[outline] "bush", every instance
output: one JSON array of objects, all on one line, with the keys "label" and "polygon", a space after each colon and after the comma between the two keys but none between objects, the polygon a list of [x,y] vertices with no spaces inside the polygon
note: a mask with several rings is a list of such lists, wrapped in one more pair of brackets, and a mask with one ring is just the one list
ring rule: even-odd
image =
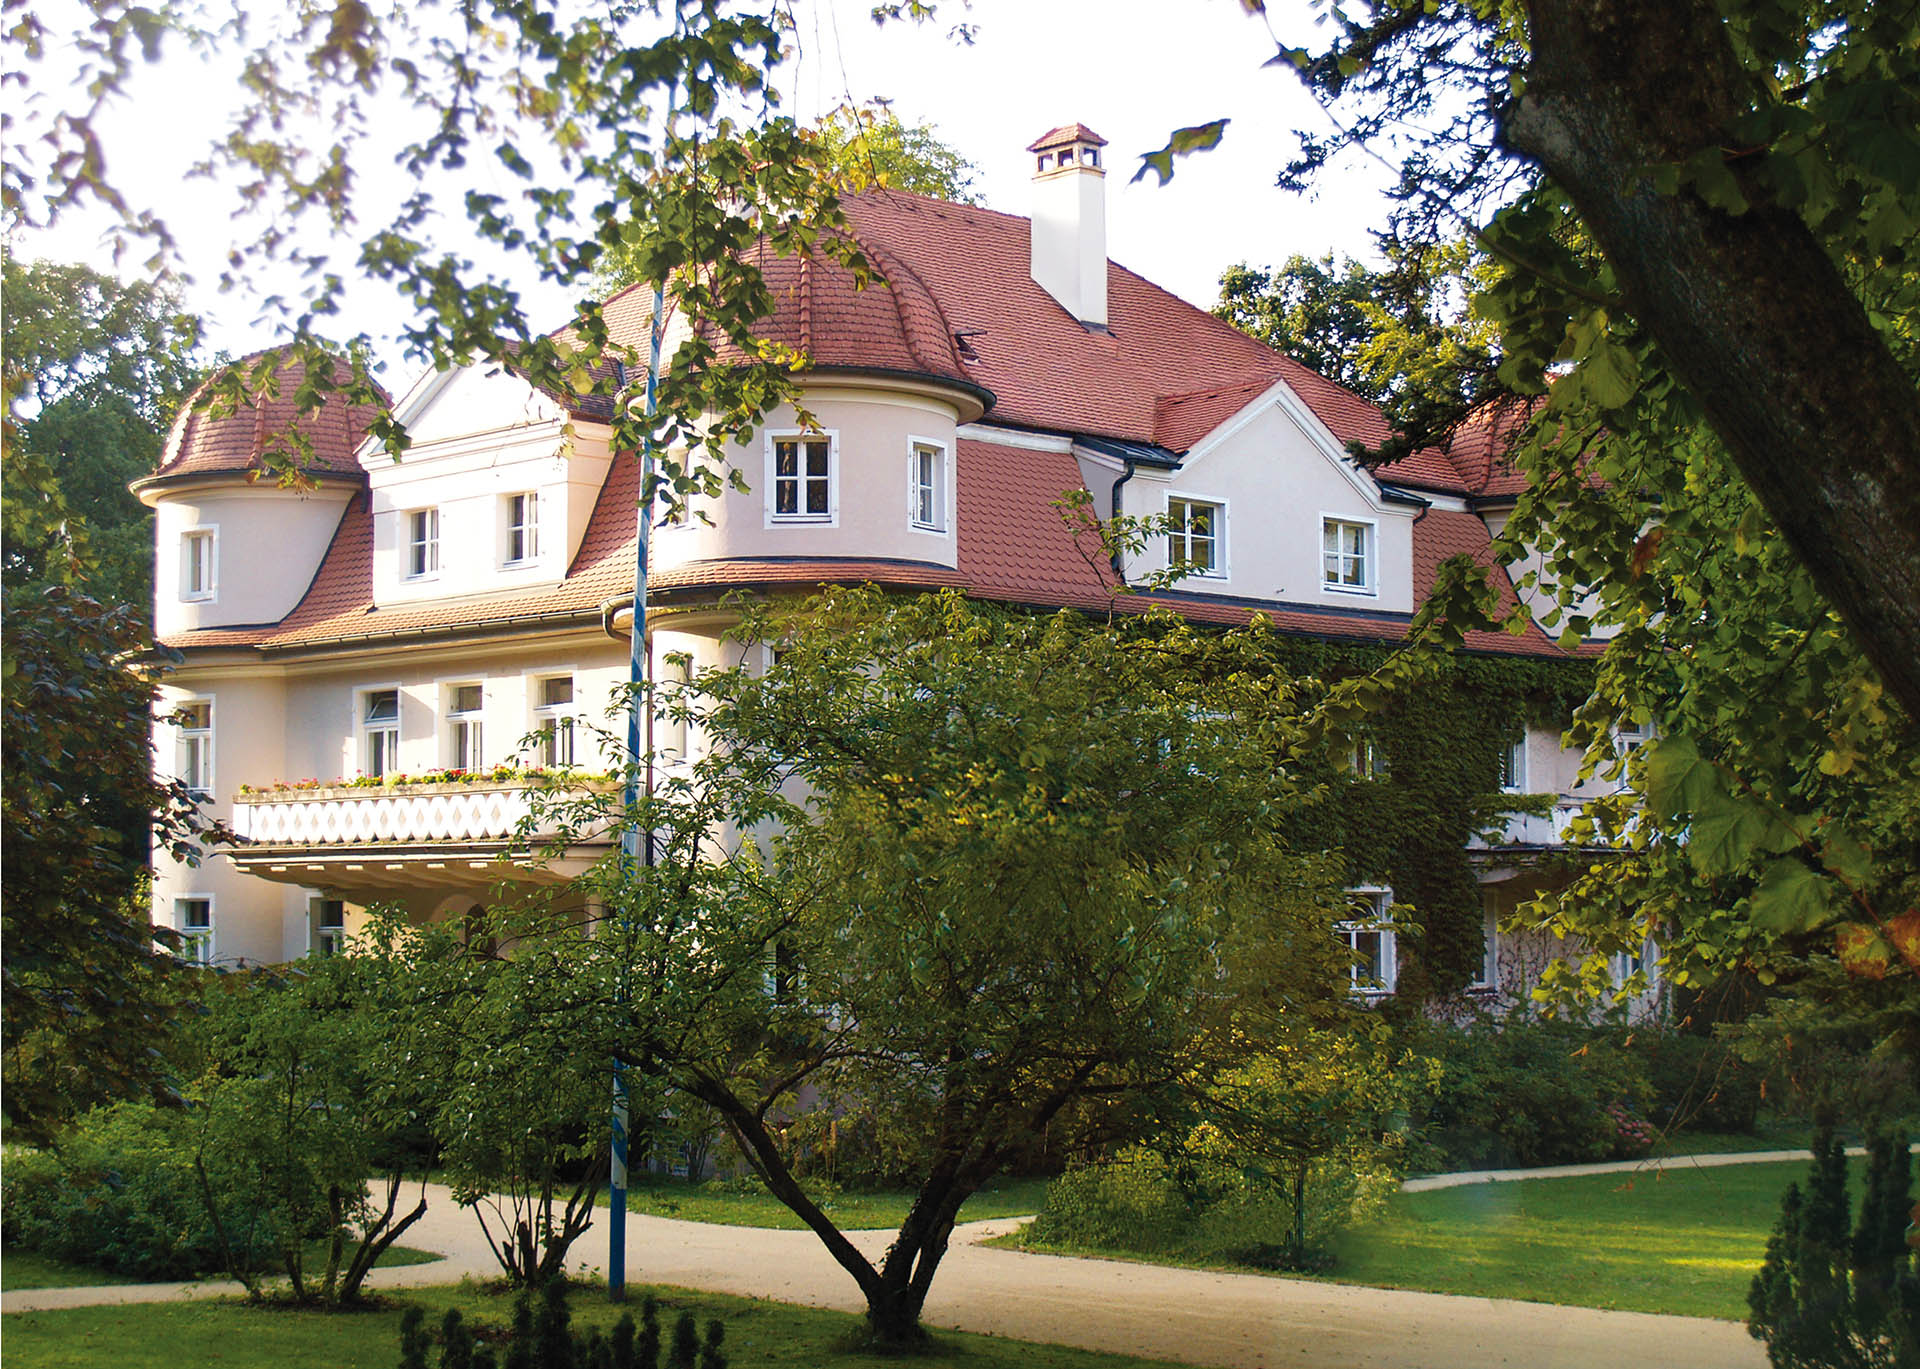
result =
[{"label": "bush", "polygon": [[1327,1263],[1330,1241],[1340,1230],[1379,1211],[1398,1184],[1393,1172],[1325,1158],[1307,1165],[1301,1226],[1305,1249],[1295,1250],[1296,1215],[1289,1186],[1275,1176],[1210,1161],[1175,1163],[1146,1147],[1126,1147],[1110,1162],[1070,1170],[1050,1184],[1044,1206],[1027,1236],[1034,1246],[1079,1247],[1275,1269],[1320,1268]]},{"label": "bush", "polygon": [[1464,1027],[1435,1026],[1425,1051],[1441,1060],[1440,1080],[1427,1103],[1424,1136],[1432,1150],[1429,1161],[1439,1168],[1530,1166],[1590,1162],[1644,1155],[1652,1136],[1643,1124],[1653,1092],[1640,1062],[1607,1031],[1551,1020],[1481,1020]]},{"label": "bush", "polygon": [[[4,1220],[8,1242],[50,1257],[150,1280],[190,1278],[224,1269],[219,1242],[205,1205],[192,1158],[195,1149],[187,1114],[129,1102],[88,1112],[64,1133],[56,1150],[9,1155],[4,1193]],[[276,1246],[276,1237],[222,1174],[208,1173],[229,1236],[242,1245],[237,1255],[255,1268],[264,1266]]]}]

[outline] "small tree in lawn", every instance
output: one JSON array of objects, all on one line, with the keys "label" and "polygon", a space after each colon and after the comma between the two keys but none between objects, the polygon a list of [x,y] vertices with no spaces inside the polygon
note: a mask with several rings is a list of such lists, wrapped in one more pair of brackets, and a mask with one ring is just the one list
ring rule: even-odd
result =
[{"label": "small tree in lawn", "polygon": [[1920,1271],[1904,1237],[1912,1201],[1910,1152],[1904,1134],[1877,1131],[1868,1142],[1868,1167],[1859,1222],[1850,1232],[1846,1155],[1828,1116],[1822,1116],[1814,1143],[1814,1158],[1806,1189],[1792,1184],[1783,1197],[1780,1219],[1768,1243],[1765,1261],[1749,1292],[1749,1332],[1767,1343],[1770,1362],[1778,1369],[1895,1369],[1920,1362]]},{"label": "small tree in lawn", "polygon": [[209,1065],[197,1087],[195,1171],[231,1275],[257,1297],[262,1291],[258,1273],[242,1255],[258,1241],[227,1229],[216,1195],[245,1198],[251,1221],[263,1225],[297,1301],[333,1304],[356,1302],[375,1262],[427,1211],[424,1190],[409,1208],[401,1203],[409,1162],[400,1141],[424,1110],[423,1080],[391,1046],[393,1021],[379,962],[345,957],[308,961],[286,972],[223,977],[208,986],[206,1018],[198,1031]]},{"label": "small tree in lawn", "polygon": [[[711,1107],[765,1185],[807,1223],[861,1288],[873,1341],[890,1347],[921,1342],[920,1315],[962,1203],[1073,1110],[1116,1132],[1137,1120],[1136,1103],[1205,1089],[1249,1048],[1247,1032],[1282,1010],[1305,1018],[1341,1010],[1346,965],[1328,930],[1345,905],[1326,861],[1289,849],[1283,832],[1301,797],[1284,760],[1315,741],[1310,696],[1270,666],[1263,629],[1207,635],[1165,616],[1097,624],[1074,615],[1031,616],[990,609],[951,594],[901,601],[866,590],[832,592],[782,613],[748,610],[739,634],[751,663],[765,641],[782,647],[774,668],[708,671],[687,694],[711,743],[694,776],[654,794],[639,817],[656,835],[653,867],[609,862],[595,878],[610,924],[592,939],[557,938],[574,970],[567,1003],[602,993],[606,1006],[580,1019],[640,1071]],[[869,1260],[801,1186],[807,1129],[788,1126],[808,1107],[871,1119],[917,1179],[913,1203],[888,1253]],[[582,808],[567,833],[614,818]]]}]

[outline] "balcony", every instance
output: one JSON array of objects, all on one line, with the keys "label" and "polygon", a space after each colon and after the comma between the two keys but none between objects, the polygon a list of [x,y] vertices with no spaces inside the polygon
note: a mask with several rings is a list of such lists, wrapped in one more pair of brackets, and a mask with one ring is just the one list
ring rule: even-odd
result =
[{"label": "balcony", "polygon": [[[367,890],[434,885],[464,887],[508,880],[526,883],[558,883],[575,877],[609,848],[608,839],[577,843],[557,858],[534,864],[529,854],[559,829],[552,817],[535,821],[535,793],[547,790],[549,779],[521,775],[373,786],[343,785],[244,791],[235,797],[232,825],[241,842],[226,852],[237,867],[267,879],[309,886]],[[566,783],[562,800],[613,791],[610,781],[583,779]]]},{"label": "balcony", "polygon": [[1543,850],[1570,847],[1569,828],[1585,806],[1585,801],[1561,796],[1546,813],[1512,813],[1505,815],[1505,828],[1493,841],[1475,836],[1468,844],[1470,850]]}]

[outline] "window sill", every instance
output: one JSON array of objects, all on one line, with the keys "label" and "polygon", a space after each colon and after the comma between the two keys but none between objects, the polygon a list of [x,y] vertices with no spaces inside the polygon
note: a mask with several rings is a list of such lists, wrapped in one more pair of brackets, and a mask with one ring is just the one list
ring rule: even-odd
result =
[{"label": "window sill", "polygon": [[1354,586],[1330,584],[1323,583],[1322,588],[1323,592],[1348,596],[1367,597],[1378,597],[1378,590],[1370,586]]},{"label": "window sill", "polygon": [[837,515],[827,514],[809,514],[805,515],[787,514],[768,514],[767,519],[768,527],[789,526],[833,526],[837,520]]}]

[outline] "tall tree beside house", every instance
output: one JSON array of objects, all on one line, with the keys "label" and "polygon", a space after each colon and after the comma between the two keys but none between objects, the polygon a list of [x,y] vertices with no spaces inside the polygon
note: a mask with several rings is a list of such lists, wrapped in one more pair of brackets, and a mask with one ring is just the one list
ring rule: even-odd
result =
[{"label": "tall tree beside house", "polygon": [[[1281,835],[1307,787],[1277,761],[1316,745],[1312,695],[1272,668],[1271,638],[1259,628],[1211,635],[1163,615],[1104,624],[995,610],[951,592],[898,601],[872,589],[832,592],[785,611],[748,609],[741,633],[755,667],[703,672],[674,706],[697,707],[711,744],[695,775],[660,788],[641,817],[656,834],[654,865],[606,864],[590,886],[607,919],[591,938],[555,938],[553,996],[577,1012],[583,1053],[605,1048],[715,1111],[754,1172],[815,1232],[861,1290],[873,1339],[892,1346],[921,1340],[920,1315],[962,1202],[1054,1127],[1122,1137],[1174,1097],[1201,1097],[1273,1018],[1328,1024],[1347,1012],[1350,957],[1327,930],[1350,907],[1334,861],[1290,847]],[[817,1130],[793,1125],[802,1113],[840,1109],[871,1119],[916,1196],[886,1256],[864,1255],[801,1182]],[[562,830],[605,826],[604,801],[574,811]],[[764,643],[780,653],[762,670]]]},{"label": "tall tree beside house", "polygon": [[[1342,151],[1360,145],[1399,164],[1396,240],[1438,244],[1467,229],[1511,274],[1492,319],[1501,327],[1500,381],[1523,394],[1541,392],[1550,367],[1568,370],[1553,386],[1550,407],[1662,405],[1669,432],[1705,423],[1908,717],[1920,716],[1920,390],[1907,348],[1920,302],[1910,252],[1920,214],[1920,19],[1911,8],[1858,1],[1752,0],[1734,7],[1707,0],[1543,0],[1524,6],[1382,0],[1355,12],[1334,6],[1308,46],[1273,40],[1278,65],[1292,67],[1335,115],[1337,136],[1304,135],[1281,183],[1303,185]],[[1176,155],[1218,143],[1222,124],[1182,130],[1142,166],[1171,176]]]},{"label": "tall tree beside house", "polygon": [[184,787],[153,779],[150,740],[155,693],[151,679],[122,663],[145,642],[143,611],[101,602],[86,591],[85,525],[68,510],[51,463],[20,444],[10,404],[0,434],[5,484],[5,633],[0,658],[4,711],[0,732],[0,841],[8,855],[6,898],[0,908],[0,937],[4,937],[4,1110],[13,1135],[44,1137],[64,1119],[92,1104],[140,1095],[173,1096],[160,1048],[176,997],[167,973],[172,958],[155,943],[140,890],[148,848],[128,835],[150,827],[155,841],[182,859],[195,858],[194,838],[212,834]]},{"label": "tall tree beside house", "polygon": [[[152,472],[170,413],[197,378],[198,321],[182,311],[176,292],[149,282],[122,283],[85,266],[37,261],[25,264],[10,253],[1,268],[6,309],[0,324],[0,350],[19,375],[16,441],[42,458],[61,490],[66,514],[85,523],[87,560],[80,573],[91,593],[106,603],[131,606],[143,619],[152,607],[152,515],[126,488],[131,481]],[[31,575],[46,551],[17,540],[20,531],[10,530],[6,553],[11,573]]]},{"label": "tall tree beside house", "polygon": [[979,203],[972,187],[979,169],[958,150],[942,139],[937,128],[926,120],[909,126],[884,102],[867,105],[846,104],[826,115],[813,130],[826,152],[829,172],[843,189],[855,192],[875,187],[896,189],[957,203]]}]

